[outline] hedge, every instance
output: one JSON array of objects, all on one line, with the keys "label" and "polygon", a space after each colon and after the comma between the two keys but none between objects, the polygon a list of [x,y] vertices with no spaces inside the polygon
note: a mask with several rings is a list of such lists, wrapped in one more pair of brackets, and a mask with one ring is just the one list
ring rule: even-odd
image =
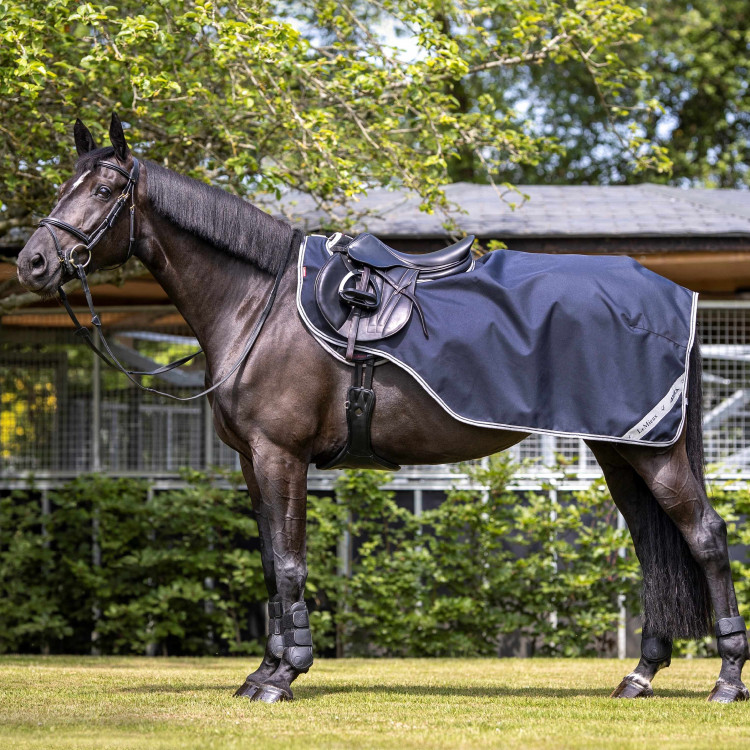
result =
[{"label": "hedge", "polygon": [[[496,654],[500,636],[523,633],[533,654],[578,656],[612,653],[621,594],[631,612],[638,609],[639,571],[627,532],[616,529],[614,507],[601,480],[588,489],[555,499],[552,492],[520,493],[509,488],[516,466],[502,453],[484,465],[465,467],[476,490],[453,489],[439,507],[418,516],[397,504],[394,493],[379,488],[383,473],[359,471],[342,473],[333,496],[308,498],[310,573],[306,590],[318,654],[429,656],[470,656]],[[252,507],[238,475],[213,476],[187,471],[183,489],[154,492],[144,481],[95,475],[81,477],[48,495],[48,512],[43,514],[40,494],[32,488],[0,498],[0,652],[203,654],[245,654],[262,652],[265,592]],[[727,488],[715,492],[716,503],[729,522],[730,543],[750,545],[750,533],[739,520],[750,511],[750,491]],[[747,558],[732,563],[742,609],[750,602],[750,565]],[[350,576],[341,575],[337,547],[346,531],[353,542]]]}]

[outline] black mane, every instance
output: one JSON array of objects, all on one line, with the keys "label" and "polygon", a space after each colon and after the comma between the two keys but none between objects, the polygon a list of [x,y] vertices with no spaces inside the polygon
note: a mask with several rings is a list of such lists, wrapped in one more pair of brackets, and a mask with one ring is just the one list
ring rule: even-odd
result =
[{"label": "black mane", "polygon": [[276,273],[292,240],[293,228],[285,222],[276,219],[244,200],[228,192],[174,172],[153,162],[147,161],[148,195],[155,210],[178,226],[200,237],[216,247],[235,257],[249,261],[268,273]]},{"label": "black mane", "polygon": [[[172,171],[154,162],[146,161],[149,198],[155,210],[181,228],[198,236],[215,247],[235,257],[251,262],[264,271],[275,274],[286,256],[286,252],[292,240],[293,228],[285,222],[276,219],[235,195]],[[95,150],[81,156],[76,165],[77,175],[95,167],[98,161],[114,158],[114,149],[110,147]]]},{"label": "black mane", "polygon": [[99,161],[106,160],[114,158],[114,147],[108,147],[98,148],[80,156],[75,164],[76,176],[79,176],[85,172],[93,169]]}]

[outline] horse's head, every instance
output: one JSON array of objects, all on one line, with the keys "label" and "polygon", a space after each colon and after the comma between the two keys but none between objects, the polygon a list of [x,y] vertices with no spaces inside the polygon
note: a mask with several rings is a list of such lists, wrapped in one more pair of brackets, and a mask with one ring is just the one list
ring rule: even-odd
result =
[{"label": "horse's head", "polygon": [[134,208],[133,194],[137,185],[139,167],[129,150],[119,118],[113,113],[109,131],[111,147],[97,148],[91,133],[79,119],[75,123],[74,134],[78,157],[75,174],[61,186],[56,205],[29,240],[18,257],[18,278],[25,287],[44,296],[52,294],[84,266],[87,272],[124,262],[132,251],[132,220],[128,216]]}]

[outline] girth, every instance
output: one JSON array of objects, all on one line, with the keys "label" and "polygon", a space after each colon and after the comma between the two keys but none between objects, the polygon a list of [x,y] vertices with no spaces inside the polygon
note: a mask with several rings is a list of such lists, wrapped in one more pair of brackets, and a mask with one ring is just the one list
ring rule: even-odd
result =
[{"label": "girth", "polygon": [[371,421],[376,399],[372,386],[375,357],[368,356],[361,359],[355,359],[352,384],[348,389],[345,407],[347,423],[347,442],[334,458],[323,464],[317,464],[316,468],[324,470],[337,468],[374,469],[396,471],[402,467],[377,455],[372,448],[371,439]]}]

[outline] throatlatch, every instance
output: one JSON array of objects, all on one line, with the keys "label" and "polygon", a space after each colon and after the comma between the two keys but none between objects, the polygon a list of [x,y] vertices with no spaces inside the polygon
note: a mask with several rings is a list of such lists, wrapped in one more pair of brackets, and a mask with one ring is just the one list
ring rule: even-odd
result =
[{"label": "throatlatch", "polygon": [[348,435],[346,444],[332,460],[324,464],[316,464],[317,469],[349,468],[362,469],[399,470],[400,466],[380,457],[373,451],[371,443],[371,421],[376,399],[372,385],[374,366],[374,357],[368,356],[362,359],[355,359],[352,385],[347,392],[346,411]]},{"label": "throatlatch", "polygon": [[291,607],[289,611],[283,615],[283,654],[287,662],[301,672],[307,672],[313,662],[312,636],[309,624],[309,616],[305,602],[296,602]]}]

